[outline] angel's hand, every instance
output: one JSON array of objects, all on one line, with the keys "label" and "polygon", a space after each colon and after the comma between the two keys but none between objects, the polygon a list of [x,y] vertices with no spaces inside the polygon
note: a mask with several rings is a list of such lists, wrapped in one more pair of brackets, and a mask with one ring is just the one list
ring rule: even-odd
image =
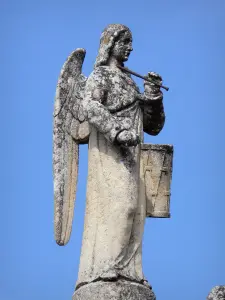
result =
[{"label": "angel's hand", "polygon": [[161,84],[162,82],[162,77],[157,73],[153,72],[149,72],[148,75],[149,78],[155,81],[156,81],[156,82]]},{"label": "angel's hand", "polygon": [[123,131],[119,133],[116,140],[119,145],[130,146],[135,146],[140,143],[140,139],[139,137],[134,130],[123,130]]},{"label": "angel's hand", "polygon": [[160,87],[159,87],[162,83],[162,77],[158,74],[154,72],[149,72],[148,75],[149,79],[152,79],[153,82],[144,81],[145,95],[149,100],[156,101],[161,101],[163,98],[163,94],[160,90]]}]

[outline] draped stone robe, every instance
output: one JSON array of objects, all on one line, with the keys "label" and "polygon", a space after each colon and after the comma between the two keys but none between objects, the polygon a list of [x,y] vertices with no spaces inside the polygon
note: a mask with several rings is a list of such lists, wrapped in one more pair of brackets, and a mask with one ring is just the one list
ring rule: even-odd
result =
[{"label": "draped stone robe", "polygon": [[83,104],[86,115],[91,127],[88,154],[88,174],[85,221],[77,287],[82,284],[103,278],[115,278],[121,276],[140,282],[144,280],[142,269],[142,239],[146,214],[146,205],[144,195],[143,184],[140,179],[140,145],[131,147],[119,146],[116,142],[117,135],[124,130],[134,130],[142,141],[143,129],[150,134],[155,135],[160,131],[164,123],[163,103],[141,105],[140,98],[144,100],[131,76],[116,68],[101,66],[94,69],[87,81]]}]

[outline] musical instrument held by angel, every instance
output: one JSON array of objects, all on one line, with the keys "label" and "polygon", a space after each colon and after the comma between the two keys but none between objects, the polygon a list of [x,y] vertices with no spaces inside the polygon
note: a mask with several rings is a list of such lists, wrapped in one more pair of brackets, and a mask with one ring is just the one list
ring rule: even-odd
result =
[{"label": "musical instrument held by angel", "polygon": [[141,179],[144,183],[144,187],[146,202],[146,217],[165,218],[170,218],[170,203],[171,187],[172,171],[173,149],[172,145],[146,144],[141,144]]}]

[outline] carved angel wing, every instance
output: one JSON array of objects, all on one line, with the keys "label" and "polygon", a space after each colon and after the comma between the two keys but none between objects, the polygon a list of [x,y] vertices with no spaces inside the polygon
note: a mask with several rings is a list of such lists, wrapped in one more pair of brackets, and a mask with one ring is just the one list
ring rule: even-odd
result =
[{"label": "carved angel wing", "polygon": [[81,74],[82,66],[86,53],[84,49],[76,49],[67,59],[61,70],[57,85],[54,112],[53,150],[54,191],[54,221],[55,239],[58,245],[65,245],[69,240],[71,233],[74,209],[78,171],[79,149],[79,144],[83,144],[88,142],[89,132],[89,127],[87,121],[85,121],[81,105],[87,77]]}]

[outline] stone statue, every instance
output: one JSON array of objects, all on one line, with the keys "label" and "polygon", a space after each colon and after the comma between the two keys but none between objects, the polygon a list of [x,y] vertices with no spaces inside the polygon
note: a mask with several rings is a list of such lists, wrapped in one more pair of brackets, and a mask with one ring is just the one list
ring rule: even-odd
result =
[{"label": "stone statue", "polygon": [[[142,240],[145,220],[146,216],[157,217],[169,217],[169,193],[172,165],[172,146],[166,145],[143,145],[143,131],[153,136],[158,134],[163,127],[165,119],[163,104],[163,95],[160,89],[162,78],[152,71],[149,75],[155,82],[144,81],[145,92],[142,94],[129,73],[122,70],[132,50],[132,34],[128,27],[120,24],[113,24],[106,27],[101,36],[100,47],[93,71],[87,79],[81,72],[82,65],[85,55],[85,49],[77,49],[69,57],[63,67],[58,81],[54,115],[54,153],[53,157],[54,167],[55,219],[55,240],[60,245],[64,245],[68,242],[71,231],[75,199],[78,166],[79,144],[88,143],[88,171],[85,220],[78,278],[73,299],[155,299],[154,294],[143,274],[142,267]],[[146,188],[146,177],[148,182]]]},{"label": "stone statue", "polygon": [[225,286],[215,286],[211,291],[207,298],[207,300],[225,300]]}]

